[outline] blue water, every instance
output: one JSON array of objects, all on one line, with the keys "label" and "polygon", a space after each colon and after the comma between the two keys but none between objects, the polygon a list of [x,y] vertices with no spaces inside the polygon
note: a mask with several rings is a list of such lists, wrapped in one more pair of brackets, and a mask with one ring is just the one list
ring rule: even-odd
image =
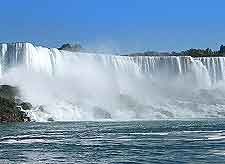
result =
[{"label": "blue water", "polygon": [[0,164],[10,164],[27,163],[31,164],[40,163],[67,163],[65,164],[74,163],[144,163],[209,163],[225,163],[225,119],[209,119],[207,120],[199,120],[183,121],[179,120],[169,121],[145,121],[123,122],[64,122],[42,123],[24,123],[0,124]]}]

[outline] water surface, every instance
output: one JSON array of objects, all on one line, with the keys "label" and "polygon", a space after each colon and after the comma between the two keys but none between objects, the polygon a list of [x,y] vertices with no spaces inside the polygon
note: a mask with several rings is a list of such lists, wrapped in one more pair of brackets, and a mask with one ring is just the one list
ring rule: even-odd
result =
[{"label": "water surface", "polygon": [[23,163],[27,164],[40,163],[113,163],[184,163],[224,163],[225,157],[225,119],[209,119],[207,120],[194,120],[184,121],[180,120],[166,121],[143,121],[121,122],[64,122],[42,123],[24,123],[0,124],[0,164],[14,164]]}]

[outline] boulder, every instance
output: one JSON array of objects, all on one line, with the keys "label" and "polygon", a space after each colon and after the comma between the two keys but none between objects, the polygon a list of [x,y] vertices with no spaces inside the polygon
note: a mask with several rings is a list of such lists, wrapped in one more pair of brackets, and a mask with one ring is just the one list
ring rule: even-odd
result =
[{"label": "boulder", "polygon": [[52,122],[54,121],[54,119],[50,117],[50,118],[47,119],[47,121]]},{"label": "boulder", "polygon": [[66,43],[68,44],[64,44],[59,48],[57,49],[62,50],[75,52],[80,51],[82,48],[83,47],[79,44],[70,44]]},{"label": "boulder", "polygon": [[32,108],[32,107],[31,103],[27,102],[23,102],[19,105],[21,106],[23,110],[31,110]]}]

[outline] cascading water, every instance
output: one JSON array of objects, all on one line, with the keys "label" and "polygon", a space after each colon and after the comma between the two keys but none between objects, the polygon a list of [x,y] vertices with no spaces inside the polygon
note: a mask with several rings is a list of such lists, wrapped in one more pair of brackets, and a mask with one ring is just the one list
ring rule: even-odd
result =
[{"label": "cascading water", "polygon": [[36,47],[29,43],[15,43],[13,44],[0,44],[0,75],[2,83],[18,86],[21,91],[21,95],[24,100],[32,103],[35,108],[29,113],[34,120],[41,121],[45,121],[50,118],[60,121],[87,120],[98,120],[105,119],[120,120],[143,119],[192,118],[221,117],[225,117],[225,89],[224,85],[225,69],[225,57],[210,57],[194,58],[187,56],[120,56],[101,54],[62,51],[41,47]]}]

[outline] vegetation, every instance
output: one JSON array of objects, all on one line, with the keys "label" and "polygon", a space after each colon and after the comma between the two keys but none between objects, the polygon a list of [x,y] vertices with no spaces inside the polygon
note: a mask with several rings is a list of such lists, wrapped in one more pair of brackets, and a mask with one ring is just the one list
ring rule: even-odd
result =
[{"label": "vegetation", "polygon": [[212,50],[208,48],[204,50],[202,49],[192,49],[184,51],[181,52],[181,55],[196,57],[205,57],[209,56],[212,57],[221,56],[221,54],[216,51],[212,51]]},{"label": "vegetation", "polygon": [[219,53],[224,54],[225,54],[225,46],[223,45],[221,45],[220,48]]},{"label": "vegetation", "polygon": [[177,52],[167,53],[169,52],[155,52],[151,51],[140,53],[135,53],[127,55],[125,56],[172,56],[170,55],[175,56],[184,56],[201,57],[214,57],[225,56],[225,46],[221,45],[219,50],[217,51],[213,51],[213,50],[208,48],[206,49],[190,49],[185,51]]}]

